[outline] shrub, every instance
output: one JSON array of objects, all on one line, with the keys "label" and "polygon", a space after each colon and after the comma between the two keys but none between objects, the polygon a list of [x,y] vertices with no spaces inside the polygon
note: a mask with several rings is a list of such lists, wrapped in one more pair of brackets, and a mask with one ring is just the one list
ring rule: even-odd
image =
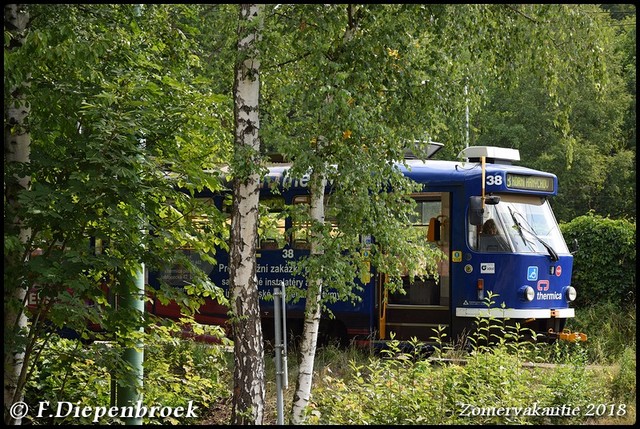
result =
[{"label": "shrub", "polygon": [[635,301],[636,245],[636,223],[623,219],[614,220],[590,213],[586,215],[575,218],[571,222],[561,225],[562,233],[569,244],[576,239],[579,245],[579,249],[574,256],[572,284],[578,291],[576,306],[581,308],[598,303],[608,301],[620,306]]},{"label": "shrub", "polygon": [[[25,392],[25,401],[34,412],[29,414],[33,424],[92,424],[93,417],[85,418],[74,418],[72,414],[69,418],[54,419],[50,414],[56,411],[58,403],[67,402],[84,406],[108,406],[110,399],[110,375],[107,362],[117,362],[114,350],[105,343],[96,343],[90,346],[84,345],[81,341],[57,337],[55,335],[50,338],[48,346],[44,349],[36,365],[33,369],[34,373],[27,385]],[[47,407],[43,401],[49,402]],[[66,406],[63,412],[66,415]],[[43,408],[38,408],[41,403]]]},{"label": "shrub", "polygon": [[636,352],[635,348],[628,347],[624,352],[619,362],[619,371],[615,374],[611,383],[611,390],[612,398],[622,403],[635,403],[636,399]]},{"label": "shrub", "polygon": [[635,349],[636,339],[636,307],[635,302],[622,306],[606,301],[594,304],[576,311],[576,317],[568,321],[567,328],[573,331],[578,331],[587,334],[588,340],[585,344],[590,363],[610,364],[617,361],[629,346]]},{"label": "shrub", "polygon": [[[53,336],[39,358],[25,393],[25,400],[31,410],[38,410],[38,404],[42,401],[49,401],[49,409],[39,418],[31,412],[31,424],[104,424],[123,423],[119,418],[102,417],[95,423],[93,414],[87,417],[75,416],[75,410],[63,419],[48,415],[56,410],[58,403],[65,402],[82,407],[111,407],[112,372],[121,371],[122,351],[112,342],[95,342],[87,345],[79,341]],[[145,338],[144,357],[144,380],[142,388],[143,404],[148,407],[188,407],[188,402],[192,399],[198,417],[204,415],[207,408],[216,400],[230,394],[227,354],[220,345],[205,344],[173,336],[176,332],[159,327]],[[153,418],[144,416],[143,424],[183,424],[196,423],[192,419],[157,416]]]},{"label": "shrub", "polygon": [[[181,339],[158,337],[152,347],[145,347],[145,374],[144,397],[146,405],[151,406],[187,407],[189,401],[193,401],[193,405],[197,407],[197,417],[203,417],[210,405],[219,399],[229,396],[230,392],[229,385],[230,381],[229,364],[228,359],[232,356],[219,345],[203,343],[188,339]],[[157,418],[153,419],[146,419],[144,423],[169,424],[194,424],[194,419],[167,419]]]}]

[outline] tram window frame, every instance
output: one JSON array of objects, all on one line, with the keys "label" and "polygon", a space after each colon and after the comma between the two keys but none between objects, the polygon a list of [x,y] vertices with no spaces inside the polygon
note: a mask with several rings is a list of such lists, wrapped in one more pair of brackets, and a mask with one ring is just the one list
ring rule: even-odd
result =
[{"label": "tram window frame", "polygon": [[[503,223],[494,205],[485,205],[484,211],[482,217],[482,223],[479,225],[472,224],[469,214],[467,214],[466,225],[467,223],[467,244],[471,250],[480,253],[512,253],[513,249],[508,237],[508,230]],[[496,230],[492,233],[487,233],[483,231],[488,221],[492,221],[495,225]],[[502,201],[504,201],[505,196],[502,196]]]},{"label": "tram window frame", "polygon": [[[440,197],[416,196],[414,199],[416,203],[416,207],[412,216],[409,220],[414,228],[421,233],[424,232],[425,237],[426,236],[431,219],[438,218],[442,213],[442,201]],[[433,208],[429,210],[429,206],[433,206]]]},{"label": "tram window frame", "polygon": [[286,226],[286,206],[284,198],[280,196],[261,197],[260,202],[258,234],[258,246],[260,250],[276,250],[284,248],[287,243]]},{"label": "tram window frame", "polygon": [[295,219],[295,212],[299,210],[301,205],[307,205],[306,211],[308,214],[310,207],[310,197],[307,195],[297,195],[293,197],[292,202],[294,213],[294,219],[292,220],[292,224],[290,232],[291,242],[291,246],[295,249],[310,249],[309,230],[310,223],[308,222]]},{"label": "tram window frame", "polygon": [[[311,244],[309,231],[310,225],[309,221],[292,221],[291,234],[291,246],[295,249],[310,249]],[[336,235],[338,232],[338,227],[337,218],[333,212],[333,207],[331,204],[329,195],[325,195],[324,201],[325,215],[325,222],[331,223],[332,229],[331,235]],[[310,211],[310,195],[297,195],[293,197],[292,202],[295,211],[296,210],[295,206],[306,205],[306,214],[309,215]]]}]

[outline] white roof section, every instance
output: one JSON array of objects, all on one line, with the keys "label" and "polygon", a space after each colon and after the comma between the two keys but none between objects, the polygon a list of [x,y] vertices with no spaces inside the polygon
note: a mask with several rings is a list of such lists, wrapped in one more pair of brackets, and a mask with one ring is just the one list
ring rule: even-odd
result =
[{"label": "white roof section", "polygon": [[482,157],[508,161],[520,161],[520,155],[517,149],[487,146],[471,146],[461,150],[461,155],[470,160],[473,159],[479,159]]}]

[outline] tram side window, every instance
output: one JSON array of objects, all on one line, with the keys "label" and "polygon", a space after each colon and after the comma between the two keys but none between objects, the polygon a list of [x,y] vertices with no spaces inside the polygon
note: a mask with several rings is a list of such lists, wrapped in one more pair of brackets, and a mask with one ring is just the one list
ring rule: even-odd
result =
[{"label": "tram side window", "polygon": [[283,197],[269,197],[260,200],[260,216],[258,232],[260,249],[266,250],[273,249],[279,249],[285,246],[286,241],[285,230],[285,215],[284,208],[285,204]]},{"label": "tram side window", "polygon": [[309,213],[309,196],[295,196],[293,200],[294,220],[292,225],[291,238],[291,244],[293,248],[302,249],[310,249],[309,224],[307,221],[300,219],[295,219],[298,218],[303,217]]},{"label": "tram side window", "polygon": [[483,224],[479,226],[473,225],[469,223],[469,244],[472,249],[482,252],[507,252],[511,250],[507,240],[505,239],[504,228],[502,224],[497,216],[492,216],[491,210],[489,208],[489,217],[484,220]]},{"label": "tram side window", "polygon": [[410,220],[415,228],[420,231],[423,237],[426,235],[429,225],[430,219],[438,217],[441,213],[441,200],[416,200],[416,207],[413,215]]},{"label": "tram side window", "polygon": [[[291,234],[292,240],[292,247],[299,249],[310,249],[310,223],[305,220],[294,220]],[[294,206],[294,210],[300,210],[297,215],[299,218],[308,217],[310,208],[310,200],[308,194],[294,197],[293,202]],[[337,220],[333,211],[329,198],[325,195],[325,221],[330,223],[332,226],[332,233],[337,233]]]}]

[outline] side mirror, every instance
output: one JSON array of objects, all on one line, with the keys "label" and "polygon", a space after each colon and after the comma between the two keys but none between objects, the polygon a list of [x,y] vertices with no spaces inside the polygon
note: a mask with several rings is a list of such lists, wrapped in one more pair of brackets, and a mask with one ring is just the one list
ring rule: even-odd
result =
[{"label": "side mirror", "polygon": [[499,196],[491,195],[485,197],[485,204],[492,205],[496,205],[500,202],[500,198]]},{"label": "side mirror", "polygon": [[471,196],[469,200],[469,220],[470,224],[474,225],[479,226],[483,224],[483,215],[484,211],[482,201],[482,197],[478,196]]}]

